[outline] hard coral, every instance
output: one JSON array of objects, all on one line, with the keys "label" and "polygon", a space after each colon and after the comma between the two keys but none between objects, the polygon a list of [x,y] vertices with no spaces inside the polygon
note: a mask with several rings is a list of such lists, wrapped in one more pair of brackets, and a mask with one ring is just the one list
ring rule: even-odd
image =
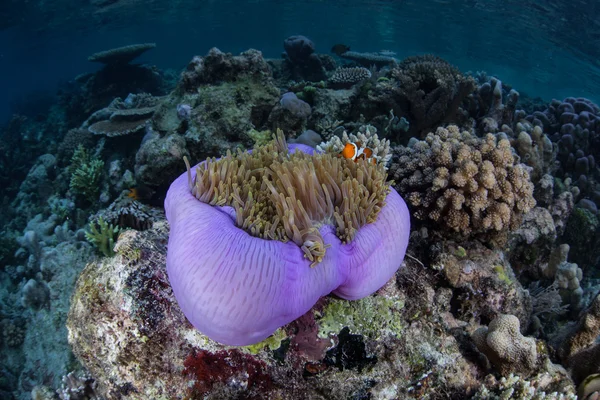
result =
[{"label": "hard coral", "polygon": [[81,144],[74,153],[68,170],[71,174],[69,187],[72,193],[83,198],[91,203],[95,203],[97,199],[100,189],[100,185],[104,171],[104,162],[96,157],[90,156],[83,146]]},{"label": "hard coral", "polygon": [[170,281],[179,304],[191,323],[212,339],[226,344],[245,345],[263,340],[281,326],[299,317],[309,310],[319,298],[332,292],[345,299],[356,299],[369,295],[384,285],[400,266],[408,244],[409,226],[408,210],[399,195],[387,185],[383,166],[343,159],[330,154],[315,154],[314,149],[299,145],[288,148],[281,133],[272,145],[256,148],[250,153],[229,154],[218,161],[213,158],[182,175],[171,185],[165,203],[166,214],[171,227],[167,265]]},{"label": "hard coral", "polygon": [[289,59],[294,62],[298,63],[302,63],[307,61],[311,55],[315,50],[315,46],[313,42],[308,38],[302,35],[294,35],[289,37],[284,40],[284,48]]},{"label": "hard coral", "polygon": [[479,329],[473,333],[472,337],[477,347],[492,363],[499,371],[503,375],[507,375],[512,372],[520,374],[529,374],[535,369],[538,358],[535,339],[525,337],[519,332],[520,324],[518,318],[512,315],[505,315],[501,314],[489,324],[488,328],[484,327]]},{"label": "hard coral", "polygon": [[337,68],[333,73],[329,79],[329,85],[334,88],[338,89],[345,88],[350,88],[355,84],[371,78],[372,74],[370,70],[366,68],[362,67],[352,67],[350,68]]},{"label": "hard coral", "polygon": [[104,135],[109,137],[122,136],[137,133],[143,131],[147,123],[151,118],[159,105],[161,99],[145,93],[140,94],[131,94],[124,100],[117,98],[112,101],[109,106],[94,113],[84,122],[83,127],[87,127],[89,131],[95,135]]},{"label": "hard coral", "polygon": [[114,256],[114,245],[119,232],[119,227],[105,222],[101,216],[96,222],[92,221],[89,225],[89,231],[85,232],[86,239],[91,243],[95,245],[100,252],[106,257],[110,257]]},{"label": "hard coral", "polygon": [[216,84],[222,82],[233,82],[244,77],[252,77],[256,79],[268,79],[271,73],[270,68],[264,59],[261,52],[254,49],[250,49],[242,53],[238,56],[234,56],[230,53],[224,53],[216,48],[211,48],[205,57],[195,56],[182,73],[180,81],[178,85],[181,90],[187,92],[195,92],[200,85],[205,84]]},{"label": "hard coral", "polygon": [[541,178],[541,176],[550,172],[556,158],[556,153],[553,145],[549,138],[544,133],[540,126],[533,126],[526,121],[516,123],[514,146],[517,153],[521,158],[521,161],[532,168],[532,180],[536,182]]},{"label": "hard coral", "polygon": [[95,217],[102,217],[106,223],[122,229],[129,228],[142,231],[151,228],[154,222],[158,220],[162,217],[162,213],[157,209],[148,206],[133,198],[131,195],[126,197],[122,195],[107,208],[100,211]]},{"label": "hard coral", "polygon": [[450,126],[428,134],[425,140],[413,142],[409,147],[396,147],[390,168],[390,175],[396,183],[395,187],[399,193],[405,195],[412,206],[412,212],[417,219],[435,224],[442,230],[458,233],[464,236],[476,235],[482,238],[497,239],[520,224],[521,216],[534,208],[533,186],[528,173],[524,166],[516,163],[508,139],[497,140],[491,133],[484,138],[473,137],[469,132],[460,132],[457,126]]},{"label": "hard coral", "polygon": [[487,76],[479,77],[483,81],[479,87],[467,97],[468,111],[469,115],[475,117],[478,121],[477,125],[479,129],[488,132],[496,133],[504,125],[511,125],[515,114],[516,105],[519,99],[519,93],[512,89],[508,91],[503,87],[502,82],[498,78],[492,77],[488,80]]},{"label": "hard coral", "polygon": [[424,55],[405,58],[392,72],[392,77],[397,81],[396,93],[402,108],[409,110],[408,118],[410,122],[410,130],[417,135],[426,132],[434,126],[444,121],[451,121],[462,102],[476,87],[475,81],[470,77],[463,76],[459,70],[449,63],[439,57],[431,55]]}]

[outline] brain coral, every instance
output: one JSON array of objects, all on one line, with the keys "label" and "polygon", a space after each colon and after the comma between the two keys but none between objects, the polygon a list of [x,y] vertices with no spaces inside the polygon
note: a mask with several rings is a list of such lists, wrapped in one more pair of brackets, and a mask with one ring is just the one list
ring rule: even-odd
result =
[{"label": "brain coral", "polygon": [[490,361],[499,371],[503,375],[507,375],[512,372],[519,374],[527,375],[535,369],[538,358],[536,343],[534,339],[522,335],[520,331],[520,324],[518,318],[512,315],[500,314],[486,327],[479,328],[472,334],[472,338],[478,348]]},{"label": "brain coral", "polygon": [[528,173],[523,165],[516,164],[509,141],[505,139],[497,140],[495,136],[489,134],[483,138],[476,137],[467,132],[460,132],[457,126],[449,126],[447,129],[439,127],[435,133],[429,133],[424,141],[415,141],[407,147],[399,147],[395,149],[389,174],[396,183],[395,187],[400,194],[404,195],[412,206],[413,215],[419,220],[428,221],[444,229],[467,236],[485,234],[495,236],[501,233],[505,233],[520,223],[521,216],[535,206],[533,195],[533,186]]},{"label": "brain coral", "polygon": [[169,279],[181,309],[194,326],[213,340],[230,345],[246,345],[262,341],[280,327],[303,315],[322,297],[332,292],[345,299],[357,299],[369,295],[385,284],[400,266],[406,250],[410,228],[407,207],[396,191],[388,186],[384,167],[361,161],[355,162],[328,154],[319,154],[305,145],[286,145],[283,135],[279,134],[276,141],[247,153],[228,154],[219,160],[208,160],[175,180],[168,191],[165,203],[166,215],[170,225],[167,265]]}]

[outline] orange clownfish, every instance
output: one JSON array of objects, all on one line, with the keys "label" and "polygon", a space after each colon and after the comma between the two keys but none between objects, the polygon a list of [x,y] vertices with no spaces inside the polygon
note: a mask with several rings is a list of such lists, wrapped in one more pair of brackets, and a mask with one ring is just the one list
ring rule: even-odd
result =
[{"label": "orange clownfish", "polygon": [[362,147],[360,142],[355,143],[351,142],[345,145],[339,156],[344,158],[349,159],[356,161],[360,159],[366,160],[370,160],[373,164],[377,164],[377,160],[373,155],[373,150],[367,147]]}]

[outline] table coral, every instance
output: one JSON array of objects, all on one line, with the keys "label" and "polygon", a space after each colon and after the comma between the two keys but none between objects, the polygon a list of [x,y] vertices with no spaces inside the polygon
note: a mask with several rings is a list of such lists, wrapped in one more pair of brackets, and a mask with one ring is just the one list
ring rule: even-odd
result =
[{"label": "table coral", "polygon": [[123,136],[138,133],[144,130],[160,104],[161,98],[152,96],[145,93],[139,94],[130,94],[124,101],[120,98],[115,98],[107,107],[95,112],[86,120],[82,126],[87,128],[93,135],[103,135],[110,137]]},{"label": "table coral", "polygon": [[156,43],[145,43],[143,44],[135,44],[107,50],[96,53],[88,57],[88,61],[104,63],[105,64],[126,64],[139,56],[146,51],[156,47]]},{"label": "table coral", "polygon": [[281,326],[303,315],[322,297],[332,292],[345,299],[357,299],[369,295],[384,285],[400,266],[408,244],[409,226],[408,210],[399,195],[387,185],[384,167],[362,161],[356,162],[327,154],[318,154],[306,146],[290,144],[290,153],[281,132],[270,146],[254,148],[252,153],[229,154],[218,161],[213,158],[182,175],[171,185],[165,203],[166,215],[171,227],[167,265],[169,278],[180,307],[195,327],[216,341],[234,345],[247,345],[263,340]]},{"label": "table coral", "polygon": [[520,224],[522,215],[534,208],[533,185],[526,169],[522,164],[517,164],[508,139],[497,140],[491,133],[483,138],[476,137],[467,132],[460,132],[458,127],[452,125],[447,128],[438,128],[435,133],[429,133],[424,141],[413,141],[408,147],[399,147],[395,149],[390,169],[390,176],[396,182],[395,187],[399,193],[405,196],[412,207],[412,214],[417,219],[431,223],[438,228],[465,236],[477,236],[491,238],[498,238]]}]

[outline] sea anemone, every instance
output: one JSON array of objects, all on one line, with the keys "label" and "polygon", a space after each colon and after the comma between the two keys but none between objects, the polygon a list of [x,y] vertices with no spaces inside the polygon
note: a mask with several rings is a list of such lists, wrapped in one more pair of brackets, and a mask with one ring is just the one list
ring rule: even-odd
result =
[{"label": "sea anemone", "polygon": [[410,217],[404,201],[388,184],[384,167],[360,160],[356,162],[325,153],[321,154],[305,145],[287,145],[280,131],[272,143],[257,147],[251,152],[230,153],[218,160],[209,159],[183,174],[172,183],[164,203],[170,229],[166,269],[176,298],[185,315],[196,328],[213,340],[227,345],[246,345],[260,342],[280,327],[307,313],[320,297],[331,293],[349,300],[362,298],[381,288],[395,273],[402,263],[408,242]]}]

